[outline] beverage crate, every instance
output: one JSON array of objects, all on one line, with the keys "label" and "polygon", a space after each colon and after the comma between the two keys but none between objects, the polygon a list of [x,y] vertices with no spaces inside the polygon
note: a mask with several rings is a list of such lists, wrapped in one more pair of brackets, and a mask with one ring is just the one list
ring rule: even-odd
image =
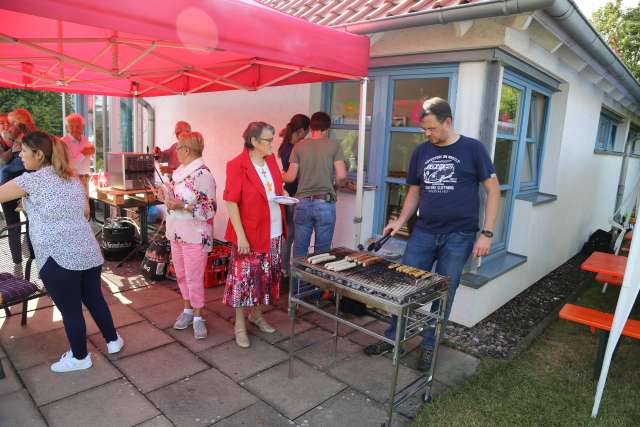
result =
[{"label": "beverage crate", "polygon": [[213,247],[208,257],[205,275],[204,286],[207,288],[225,285],[231,251],[231,245],[224,241],[214,240]]}]

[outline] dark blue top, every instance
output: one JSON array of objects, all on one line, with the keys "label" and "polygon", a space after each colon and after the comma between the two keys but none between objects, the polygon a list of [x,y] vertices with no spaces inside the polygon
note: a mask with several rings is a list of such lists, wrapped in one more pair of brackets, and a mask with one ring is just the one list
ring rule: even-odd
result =
[{"label": "dark blue top", "polygon": [[438,147],[427,141],[417,146],[412,155],[407,178],[407,184],[420,186],[419,216],[416,226],[435,234],[455,232],[474,232],[478,231],[479,215],[479,184],[495,174],[495,169],[486,150],[479,141],[461,135],[455,143],[445,147]]},{"label": "dark blue top", "polygon": [[[289,161],[291,153],[293,149],[294,145],[290,143],[286,143],[281,146],[278,153],[280,157],[282,162],[283,169],[286,173],[288,171],[290,162]],[[285,183],[284,186],[285,190],[289,193],[290,196],[295,196],[297,191],[298,183],[297,179],[291,183]]]},{"label": "dark blue top", "polygon": [[0,185],[5,183],[15,178],[25,172],[24,164],[19,156],[19,152],[14,152],[11,158],[2,169],[0,180]]}]

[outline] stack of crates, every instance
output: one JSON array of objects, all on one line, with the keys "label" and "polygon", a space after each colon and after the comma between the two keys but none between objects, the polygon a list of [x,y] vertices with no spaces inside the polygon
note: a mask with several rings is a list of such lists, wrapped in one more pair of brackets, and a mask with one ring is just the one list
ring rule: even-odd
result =
[{"label": "stack of crates", "polygon": [[208,258],[205,273],[204,284],[205,288],[209,288],[223,285],[225,284],[229,266],[229,261],[231,253],[231,245],[230,243],[214,239],[213,246]]}]

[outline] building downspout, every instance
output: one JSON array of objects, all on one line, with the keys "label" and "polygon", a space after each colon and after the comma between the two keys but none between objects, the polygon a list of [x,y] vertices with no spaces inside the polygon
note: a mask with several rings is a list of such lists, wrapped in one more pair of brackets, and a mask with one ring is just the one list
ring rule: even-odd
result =
[{"label": "building downspout", "polygon": [[458,6],[428,10],[398,17],[387,17],[354,24],[350,24],[334,27],[358,34],[367,34],[428,25],[435,25],[477,19],[513,15],[542,10],[559,23],[567,33],[578,45],[592,56],[611,76],[619,81],[632,99],[636,101],[635,112],[640,115],[640,85],[633,75],[593,27],[588,20],[579,10],[573,0],[494,0]]}]

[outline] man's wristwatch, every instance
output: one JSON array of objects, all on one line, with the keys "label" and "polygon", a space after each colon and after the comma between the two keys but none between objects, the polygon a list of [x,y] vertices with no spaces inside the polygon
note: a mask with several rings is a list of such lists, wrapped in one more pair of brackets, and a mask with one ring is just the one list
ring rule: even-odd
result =
[{"label": "man's wristwatch", "polygon": [[492,231],[483,229],[483,230],[480,231],[481,234],[489,238],[493,238],[494,234]]}]

